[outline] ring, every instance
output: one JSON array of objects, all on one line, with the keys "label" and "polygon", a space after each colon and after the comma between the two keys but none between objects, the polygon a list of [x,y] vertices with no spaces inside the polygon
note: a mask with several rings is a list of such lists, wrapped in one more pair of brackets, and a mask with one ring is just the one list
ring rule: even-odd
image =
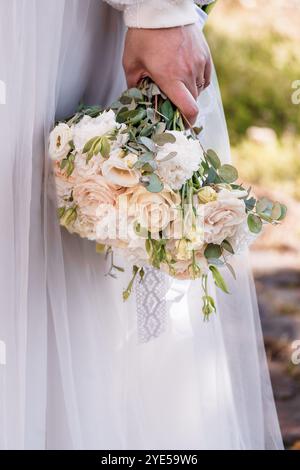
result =
[{"label": "ring", "polygon": [[203,89],[205,85],[205,79],[203,79],[201,83],[200,83],[196,81],[196,85],[199,90]]}]

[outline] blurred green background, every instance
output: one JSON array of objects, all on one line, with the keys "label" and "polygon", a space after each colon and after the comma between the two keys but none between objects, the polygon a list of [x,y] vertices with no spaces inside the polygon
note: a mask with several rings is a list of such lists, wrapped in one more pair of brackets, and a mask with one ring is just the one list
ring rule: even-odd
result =
[{"label": "blurred green background", "polygon": [[213,56],[219,80],[232,147],[233,160],[239,171],[241,180],[252,187],[257,196],[265,195],[275,200],[279,200],[288,206],[288,215],[281,227],[269,227],[251,249],[251,254],[266,347],[273,386],[285,447],[300,450],[300,365],[293,364],[291,360],[293,341],[300,339],[300,128],[300,104],[292,104],[293,84],[300,79],[300,0],[219,0],[210,15],[205,31]]},{"label": "blurred green background", "polygon": [[300,200],[300,105],[292,104],[292,83],[300,77],[300,0],[270,0],[266,2],[262,0],[218,0],[217,4],[212,12],[206,32],[213,55],[219,79],[234,156],[237,160],[242,178],[246,177],[250,181],[267,185],[271,187],[284,186],[285,191]]}]

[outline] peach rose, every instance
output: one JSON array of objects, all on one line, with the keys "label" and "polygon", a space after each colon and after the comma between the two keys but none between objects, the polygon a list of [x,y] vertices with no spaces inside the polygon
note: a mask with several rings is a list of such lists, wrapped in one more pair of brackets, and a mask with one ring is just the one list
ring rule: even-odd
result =
[{"label": "peach rose", "polygon": [[166,187],[160,193],[150,193],[143,185],[139,185],[127,190],[122,197],[127,199],[128,211],[129,217],[131,217],[144,228],[150,231],[152,235],[158,234],[162,230],[166,229],[170,223],[174,220],[181,200],[179,194]]},{"label": "peach rose", "polygon": [[117,197],[117,189],[112,185],[108,184],[104,177],[100,175],[98,175],[85,179],[81,178],[77,180],[73,190],[73,195],[74,203],[77,207],[77,228],[81,227],[79,235],[94,240],[96,239],[96,226],[99,221],[99,207],[102,205],[115,205]]},{"label": "peach rose", "polygon": [[223,189],[218,193],[218,197],[216,201],[212,201],[199,207],[203,217],[204,239],[206,243],[220,244],[224,239],[234,236],[239,226],[245,222],[246,218],[245,205],[243,200],[239,199],[239,194],[225,189]]}]

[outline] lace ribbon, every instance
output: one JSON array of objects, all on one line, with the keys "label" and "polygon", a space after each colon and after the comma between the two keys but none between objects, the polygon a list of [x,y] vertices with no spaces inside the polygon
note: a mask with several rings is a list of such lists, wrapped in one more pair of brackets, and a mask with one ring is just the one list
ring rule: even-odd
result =
[{"label": "lace ribbon", "polygon": [[138,337],[139,341],[144,343],[158,337],[165,331],[167,322],[167,314],[166,295],[168,291],[168,284],[165,273],[151,267],[144,267],[145,274],[144,275],[143,281],[137,281],[135,287],[137,310],[137,319]]}]

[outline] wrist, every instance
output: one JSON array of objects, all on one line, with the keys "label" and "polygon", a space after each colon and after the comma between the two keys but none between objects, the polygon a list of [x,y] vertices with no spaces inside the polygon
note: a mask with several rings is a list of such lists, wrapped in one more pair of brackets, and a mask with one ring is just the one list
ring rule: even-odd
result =
[{"label": "wrist", "polygon": [[167,0],[151,0],[127,6],[124,11],[124,20],[126,25],[131,28],[140,28],[149,29],[166,28],[186,25],[196,23],[198,19],[196,8],[193,0],[183,0],[172,3]]}]

